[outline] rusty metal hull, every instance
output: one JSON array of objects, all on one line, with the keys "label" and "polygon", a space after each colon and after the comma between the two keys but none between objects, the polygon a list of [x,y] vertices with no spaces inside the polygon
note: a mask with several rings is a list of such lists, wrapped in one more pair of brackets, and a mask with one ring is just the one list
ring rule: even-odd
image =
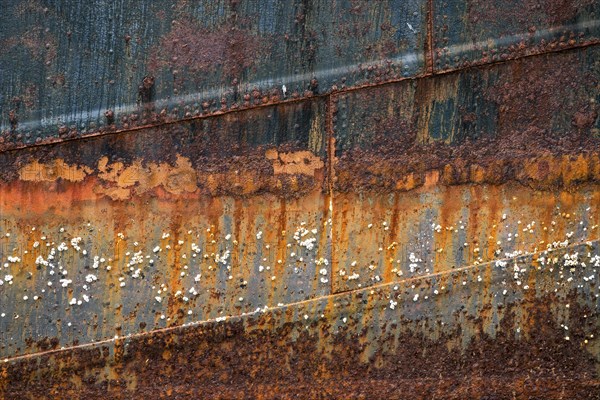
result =
[{"label": "rusty metal hull", "polygon": [[[0,41],[8,50],[0,55],[0,95],[2,135],[0,143],[0,398],[457,398],[599,398],[600,388],[600,117],[600,57],[596,1],[525,3],[521,17],[494,20],[513,4],[504,0],[486,10],[476,1],[293,2],[293,12],[278,4],[250,0],[227,2],[122,2],[92,10],[69,1],[54,4],[9,2]],[[85,41],[97,27],[106,41],[90,42],[113,50],[94,56]],[[76,79],[104,70],[97,86]],[[63,78],[34,81],[55,68]],[[73,55],[96,63],[66,64]],[[34,61],[20,73],[16,67],[31,55]],[[81,27],[79,18],[102,21]],[[22,24],[6,18],[26,15]]]},{"label": "rusty metal hull", "polygon": [[[545,261],[538,255],[515,258],[505,267],[491,263],[335,295],[274,308],[242,317],[231,317],[224,321],[208,321],[141,334],[16,359],[2,366],[4,392],[15,398],[65,397],[74,398],[128,398],[132,397],[171,398],[201,397],[224,398],[361,397],[428,398],[571,398],[596,399],[600,388],[596,337],[600,333],[597,318],[598,296],[597,282],[585,280],[593,268],[564,268],[564,255],[579,254],[578,261],[599,256],[598,241],[585,245],[575,246],[544,253]],[[523,284],[514,279],[516,269]]]}]

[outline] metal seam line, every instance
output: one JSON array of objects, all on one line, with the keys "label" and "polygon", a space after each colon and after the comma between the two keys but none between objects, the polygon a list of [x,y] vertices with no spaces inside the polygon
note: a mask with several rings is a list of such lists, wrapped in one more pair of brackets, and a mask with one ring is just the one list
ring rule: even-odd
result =
[{"label": "metal seam line", "polygon": [[[422,74],[409,77],[405,77],[389,80],[384,82],[359,85],[348,88],[335,90],[329,93],[294,99],[277,101],[270,103],[257,105],[249,107],[223,111],[216,111],[208,115],[201,115],[190,117],[186,117],[171,121],[163,122],[156,124],[150,124],[106,132],[98,132],[72,138],[56,139],[49,138],[45,143],[33,143],[16,146],[6,150],[0,151],[0,153],[9,152],[26,148],[38,147],[74,141],[108,135],[128,133],[151,128],[155,128],[185,122],[210,118],[233,113],[240,113],[245,111],[258,109],[291,103],[306,101],[315,98],[322,98],[328,96],[343,94],[367,88],[378,87],[409,80],[417,80],[434,76],[441,76],[484,66],[498,65],[513,61],[549,54],[561,53],[573,50],[595,46],[600,44],[600,39],[576,45],[565,48],[532,53],[505,60],[494,61],[462,67],[445,69],[441,71],[426,72]],[[140,110],[137,106],[129,111],[133,111]],[[465,46],[455,46],[456,49],[461,49]],[[600,26],[600,20],[596,23]],[[482,42],[483,45],[488,42]]]}]

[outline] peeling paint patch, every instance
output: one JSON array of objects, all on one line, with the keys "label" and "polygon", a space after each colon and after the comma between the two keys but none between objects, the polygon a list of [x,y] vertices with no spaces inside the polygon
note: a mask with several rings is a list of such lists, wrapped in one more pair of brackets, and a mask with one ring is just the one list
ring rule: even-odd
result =
[{"label": "peeling paint patch", "polygon": [[70,165],[66,163],[61,159],[57,159],[51,162],[43,163],[35,161],[23,166],[19,171],[19,178],[24,181],[37,182],[53,182],[60,179],[72,182],[80,182],[84,180],[86,176],[90,175],[93,171],[92,169],[85,166]]},{"label": "peeling paint patch", "polygon": [[299,174],[314,177],[317,170],[320,170],[324,168],[325,164],[323,160],[309,151],[287,152],[278,153],[276,150],[268,150],[265,154],[265,158],[272,160],[275,175],[284,174]]},{"label": "peeling paint patch", "polygon": [[121,161],[109,164],[107,157],[101,158],[98,163],[98,177],[101,183],[96,189],[96,193],[108,195],[114,200],[122,200],[130,197],[134,194],[141,194],[158,187],[162,188],[172,194],[193,193],[198,189],[196,172],[192,167],[190,160],[177,154],[174,166],[164,163],[145,163],[141,160],[135,160],[131,165],[126,166]]}]

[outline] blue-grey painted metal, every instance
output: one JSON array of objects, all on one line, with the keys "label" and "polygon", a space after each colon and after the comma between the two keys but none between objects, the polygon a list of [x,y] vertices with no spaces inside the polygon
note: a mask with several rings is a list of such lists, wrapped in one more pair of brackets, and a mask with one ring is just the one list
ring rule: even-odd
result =
[{"label": "blue-grey painted metal", "polygon": [[73,132],[79,135],[96,131],[103,125],[129,126],[144,119],[139,105],[148,102],[157,114],[163,110],[178,119],[212,110],[262,103],[264,98],[282,100],[329,92],[332,88],[359,85],[379,76],[385,79],[412,76],[423,73],[426,29],[424,2],[395,0],[373,2],[316,0],[279,2],[254,0],[232,1],[153,1],[131,0],[107,1],[33,1],[9,0],[3,2],[0,18],[0,125],[7,142],[32,143]]},{"label": "blue-grey painted metal", "polygon": [[433,31],[434,63],[436,72],[473,65],[502,61],[529,55],[575,47],[598,42],[600,38],[600,3],[595,0],[571,0],[567,1],[555,0],[527,0],[523,1],[507,0],[491,1],[481,0],[433,0]]}]

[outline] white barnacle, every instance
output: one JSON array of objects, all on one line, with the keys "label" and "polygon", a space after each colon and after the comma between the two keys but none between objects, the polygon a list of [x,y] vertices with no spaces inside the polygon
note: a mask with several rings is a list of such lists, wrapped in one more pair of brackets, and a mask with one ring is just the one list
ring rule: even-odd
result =
[{"label": "white barnacle", "polygon": [[353,273],[347,277],[347,280],[355,280],[359,279],[359,274],[357,273]]}]

